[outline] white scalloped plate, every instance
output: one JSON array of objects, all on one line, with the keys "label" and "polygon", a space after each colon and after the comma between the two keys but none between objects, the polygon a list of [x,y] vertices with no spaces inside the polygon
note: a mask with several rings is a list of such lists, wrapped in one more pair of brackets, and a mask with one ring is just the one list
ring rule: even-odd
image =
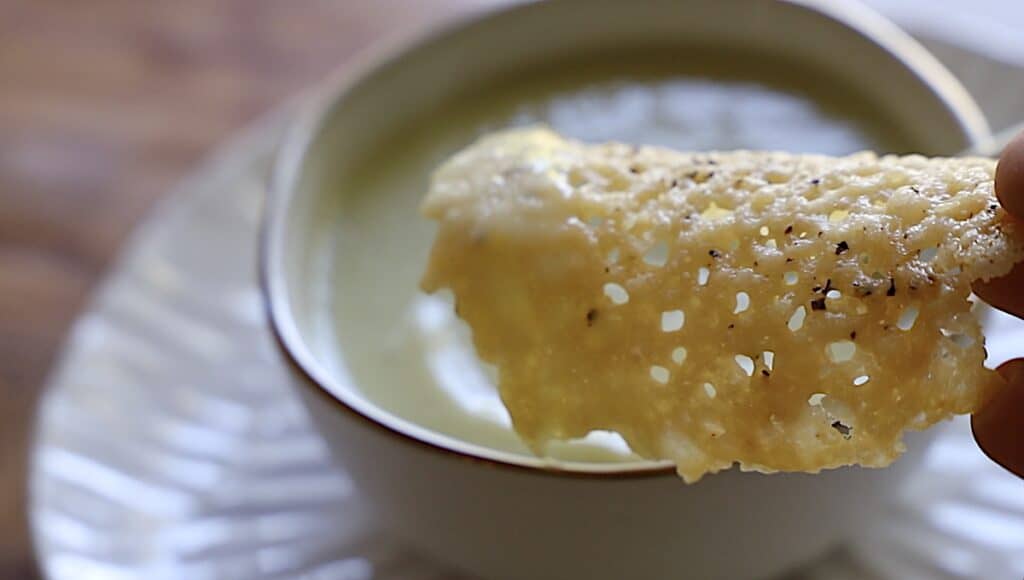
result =
[{"label": "white scalloped plate", "polygon": [[[330,464],[324,445],[309,424],[291,390],[265,324],[255,273],[257,231],[267,172],[288,114],[278,113],[231,143],[195,174],[139,228],[116,267],[74,329],[40,407],[31,473],[31,523],[41,568],[51,580],[152,580],[448,578],[452,573],[414,553],[377,528],[343,472]],[[1024,573],[1024,484],[985,460],[973,444],[964,420],[946,426],[926,465],[902,495],[861,537],[794,574],[795,579],[1021,578]],[[993,330],[1007,334],[998,345],[1024,344],[1024,332],[1006,316]],[[954,69],[975,70],[986,62],[962,53],[959,62],[950,63]]]}]

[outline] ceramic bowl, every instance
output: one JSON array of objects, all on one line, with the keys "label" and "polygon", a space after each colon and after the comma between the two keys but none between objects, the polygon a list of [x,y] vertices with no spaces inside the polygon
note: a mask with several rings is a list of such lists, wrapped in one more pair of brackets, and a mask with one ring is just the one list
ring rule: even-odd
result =
[{"label": "ceramic bowl", "polygon": [[[364,397],[351,376],[331,371],[317,337],[331,306],[317,274],[329,249],[332,200],[347,194],[341,176],[381,134],[392,133],[449,100],[473,90],[474,83],[582,53],[606,54],[638,47],[662,47],[678,60],[738,51],[807,70],[825,71],[857,90],[868,112],[883,118],[920,152],[951,154],[984,141],[989,133],[981,112],[957,81],[913,40],[884,19],[857,4],[838,2],[739,0],[562,0],[513,4],[475,14],[366,58],[320,90],[282,148],[268,201],[262,251],[263,287],[280,349],[293,368],[296,387],[331,450],[385,524],[426,552],[459,568],[490,578],[753,578],[774,575],[827,549],[857,528],[859,519],[892,494],[921,457],[928,433],[910,437],[907,455],[886,470],[838,469],[817,475],[723,472],[687,487],[665,463],[558,463],[489,448],[447,436],[398,417]],[[677,48],[681,40],[694,50]]]}]

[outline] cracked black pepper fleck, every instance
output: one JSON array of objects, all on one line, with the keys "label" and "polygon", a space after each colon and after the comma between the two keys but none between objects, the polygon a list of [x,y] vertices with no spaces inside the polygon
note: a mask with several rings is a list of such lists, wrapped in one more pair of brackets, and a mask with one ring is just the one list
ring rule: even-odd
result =
[{"label": "cracked black pepper fleck", "polygon": [[849,439],[851,435],[852,428],[844,424],[840,421],[836,420],[831,425],[831,427],[840,433],[844,438]]}]

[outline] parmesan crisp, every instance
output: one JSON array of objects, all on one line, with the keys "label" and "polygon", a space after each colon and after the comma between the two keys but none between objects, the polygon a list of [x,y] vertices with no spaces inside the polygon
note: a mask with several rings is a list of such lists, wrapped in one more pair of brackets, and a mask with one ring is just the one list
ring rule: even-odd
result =
[{"label": "parmesan crisp", "polygon": [[500,393],[518,434],[540,455],[548,441],[582,437],[594,429],[619,432],[635,452],[647,458],[672,460],[687,483],[738,463],[743,470],[812,472],[845,465],[886,466],[903,451],[902,434],[979,408],[1001,384],[997,374],[984,368],[984,341],[968,300],[972,281],[1004,275],[1024,256],[1021,234],[996,201],[993,190],[994,161],[980,158],[936,159],[858,154],[839,158],[766,152],[686,153],[614,143],[591,145],[565,139],[544,128],[508,130],[485,138],[452,158],[436,172],[422,211],[441,225],[421,287],[429,293],[446,287],[454,293],[457,314],[470,325],[478,356],[498,368]]}]

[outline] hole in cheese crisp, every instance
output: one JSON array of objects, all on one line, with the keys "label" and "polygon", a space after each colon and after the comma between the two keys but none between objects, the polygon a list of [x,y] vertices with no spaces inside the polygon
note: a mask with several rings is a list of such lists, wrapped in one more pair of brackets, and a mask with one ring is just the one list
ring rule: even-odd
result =
[{"label": "hole in cheese crisp", "polygon": [[920,260],[927,263],[935,260],[938,254],[938,248],[932,247],[921,250],[920,255]]},{"label": "hole in cheese crisp", "polygon": [[649,372],[651,377],[657,382],[663,384],[667,384],[670,378],[670,373],[668,369],[664,367],[655,365],[650,367]]},{"label": "hole in cheese crisp", "polygon": [[750,305],[750,299],[749,295],[745,292],[740,291],[736,295],[736,304],[733,313],[736,314],[741,313],[749,309]]},{"label": "hole in cheese crisp", "polygon": [[803,306],[799,306],[790,317],[787,323],[789,330],[795,332],[802,328],[806,317],[806,308]]},{"label": "hole in cheese crisp", "polygon": [[736,363],[744,372],[747,376],[751,376],[754,374],[755,366],[753,359],[748,356],[740,354],[736,354],[734,358]]},{"label": "hole in cheese crisp", "polygon": [[697,280],[699,285],[704,286],[707,284],[710,276],[710,270],[705,267],[701,267],[698,271],[698,278]]},{"label": "hole in cheese crisp", "polygon": [[645,254],[643,260],[649,265],[656,267],[661,267],[666,264],[668,257],[668,247],[667,243],[663,241],[659,241],[647,252]]},{"label": "hole in cheese crisp", "polygon": [[663,332],[675,332],[681,330],[685,322],[685,316],[682,310],[674,310],[672,311],[667,311],[662,313],[661,318],[661,328]]},{"label": "hole in cheese crisp", "polygon": [[821,406],[823,401],[827,395],[824,393],[814,393],[809,397],[807,401],[808,405],[813,406]]},{"label": "hole in cheese crisp", "polygon": [[678,365],[682,365],[685,361],[687,356],[687,351],[685,347],[677,347],[671,352],[671,357],[674,363]]},{"label": "hole in cheese crisp", "polygon": [[713,384],[709,382],[705,382],[703,385],[703,389],[707,397],[714,399],[717,395],[717,389]]},{"label": "hole in cheese crisp", "polygon": [[606,283],[604,286],[604,293],[614,304],[619,305],[626,304],[630,298],[628,292],[620,285],[616,283]]},{"label": "hole in cheese crisp", "polygon": [[847,340],[833,342],[828,345],[828,355],[832,362],[840,363],[852,360],[856,352],[857,348],[854,342]]},{"label": "hole in cheese crisp", "polygon": [[[614,430],[641,457],[672,460],[686,482],[735,465],[762,471],[815,471],[850,464],[880,467],[900,455],[904,430],[919,429],[983,405],[1000,385],[998,375],[985,368],[982,336],[968,300],[972,281],[1003,275],[1024,256],[1020,228],[999,209],[992,188],[992,160],[855,155],[841,158],[754,152],[686,153],[616,144],[584,145],[542,129],[520,129],[486,137],[439,168],[422,209],[440,225],[422,285],[425,291],[452,290],[480,358],[498,369],[500,394],[518,434],[539,453],[549,441],[579,438],[594,430]],[[665,333],[662,316],[677,310],[686,313],[683,329]],[[660,240],[667,243],[666,261],[642,259]],[[918,311],[912,327],[901,329],[898,321],[911,305]],[[735,315],[741,291],[748,299],[743,316]],[[838,209],[849,213],[838,222],[829,219]],[[821,394],[818,406],[807,405],[811,393]],[[604,218],[599,228],[586,225],[592,217]],[[594,308],[597,324],[584,315]]]},{"label": "hole in cheese crisp", "polygon": [[905,308],[901,313],[896,325],[900,330],[907,331],[913,328],[919,314],[919,310],[916,306],[910,305]]}]

